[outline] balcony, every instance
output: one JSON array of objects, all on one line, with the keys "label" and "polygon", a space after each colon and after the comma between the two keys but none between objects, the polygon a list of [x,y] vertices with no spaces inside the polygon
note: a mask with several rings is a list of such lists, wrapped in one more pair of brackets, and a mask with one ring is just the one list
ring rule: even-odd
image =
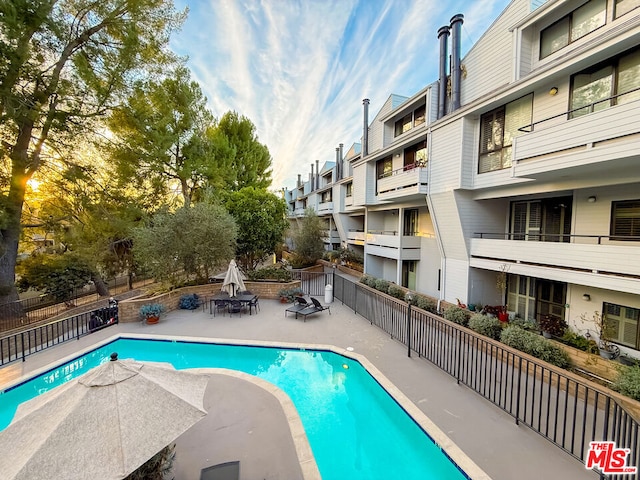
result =
[{"label": "balcony", "polygon": [[297,217],[303,217],[305,213],[305,208],[301,207],[294,209],[294,216]]},{"label": "balcony", "polygon": [[346,207],[348,207],[353,205],[353,196],[350,195],[350,196],[345,197],[345,202],[344,200],[345,206]]},{"label": "balcony", "polygon": [[318,215],[323,215],[332,214],[333,212],[333,202],[324,202],[318,204],[318,212],[317,210]]},{"label": "balcony", "polygon": [[348,243],[354,244],[357,245],[364,245],[365,239],[365,234],[364,230],[352,230],[350,229],[347,234],[347,239]]},{"label": "balcony", "polygon": [[490,263],[513,264],[510,273],[518,273],[602,288],[615,289],[628,292],[637,290],[640,294],[640,286],[637,278],[640,274],[640,249],[637,242],[629,243],[611,241],[607,236],[571,236],[572,243],[516,240],[489,238],[472,238],[470,244],[471,266],[493,269]]},{"label": "balcony", "polygon": [[389,231],[369,230],[366,235],[365,253],[398,260],[420,260],[420,254],[421,236],[400,236],[397,231]]},{"label": "balcony", "polygon": [[322,230],[321,233],[322,240],[326,243],[340,243],[341,240],[338,231],[334,230]]},{"label": "balcony", "polygon": [[420,166],[410,165],[393,171],[377,180],[377,196],[378,200],[387,200],[406,199],[427,194],[427,184],[428,174],[426,164]]},{"label": "balcony", "polygon": [[570,112],[538,122],[522,129],[535,129],[529,133],[525,133],[514,140],[514,173],[516,177],[522,177],[540,179],[550,179],[562,176],[593,176],[605,171],[623,173],[637,167],[637,163],[640,158],[640,124],[637,120],[640,116],[640,99],[596,111],[567,121],[560,121],[559,117],[567,117]]}]

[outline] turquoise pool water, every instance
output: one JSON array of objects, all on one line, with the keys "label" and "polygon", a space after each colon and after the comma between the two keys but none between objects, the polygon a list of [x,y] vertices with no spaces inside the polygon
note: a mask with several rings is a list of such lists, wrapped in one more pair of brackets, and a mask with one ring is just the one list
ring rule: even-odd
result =
[{"label": "turquoise pool water", "polygon": [[116,351],[120,359],[131,358],[142,361],[159,361],[172,363],[177,369],[205,367],[210,368],[226,368],[245,372],[259,377],[276,385],[288,394],[296,406],[302,421],[323,479],[404,479],[443,479],[452,480],[468,478],[457,467],[357,361],[327,351],[305,350],[132,339],[119,339],[27,382],[0,394],[0,428],[5,428],[10,423],[18,404],[69,380],[108,360],[110,353]]}]

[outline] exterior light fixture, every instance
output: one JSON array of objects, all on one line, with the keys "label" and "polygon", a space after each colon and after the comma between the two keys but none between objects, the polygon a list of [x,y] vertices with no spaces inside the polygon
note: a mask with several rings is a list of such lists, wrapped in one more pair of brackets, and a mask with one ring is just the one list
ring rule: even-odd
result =
[{"label": "exterior light fixture", "polygon": [[557,94],[559,90],[558,87],[553,86],[549,91],[549,95],[553,96]]},{"label": "exterior light fixture", "polygon": [[582,299],[585,301],[590,301],[590,295],[586,293],[584,295],[583,293]]},{"label": "exterior light fixture", "polygon": [[595,203],[597,199],[596,196],[589,196],[587,200],[590,203]]}]

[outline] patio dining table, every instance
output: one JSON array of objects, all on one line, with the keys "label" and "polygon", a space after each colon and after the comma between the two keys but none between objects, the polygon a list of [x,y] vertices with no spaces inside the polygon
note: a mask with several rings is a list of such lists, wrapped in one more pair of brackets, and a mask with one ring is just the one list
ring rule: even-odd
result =
[{"label": "patio dining table", "polygon": [[248,307],[250,316],[251,314],[251,304],[258,296],[254,294],[242,294],[232,297],[228,295],[222,294],[218,294],[209,298],[210,306],[210,313],[214,311],[216,301],[220,301],[224,302],[228,304],[235,300],[239,301],[243,307]]}]

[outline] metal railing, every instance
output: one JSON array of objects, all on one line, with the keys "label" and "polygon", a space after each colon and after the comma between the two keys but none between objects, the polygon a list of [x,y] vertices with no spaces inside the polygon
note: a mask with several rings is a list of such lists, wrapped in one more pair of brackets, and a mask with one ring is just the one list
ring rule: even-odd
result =
[{"label": "metal railing", "polygon": [[[604,389],[582,380],[569,372],[531,358],[505,345],[447,321],[440,317],[417,308],[344,277],[336,275],[333,282],[335,298],[407,346],[407,354],[417,353],[513,417],[517,425],[522,423],[547,439],[584,464],[590,441],[614,441],[617,448],[628,448],[630,452],[626,465],[637,466],[640,462],[639,425],[637,420],[613,397]],[[616,479],[639,479],[640,475],[619,474],[606,477]]]},{"label": "metal railing", "polygon": [[397,175],[413,170],[417,168],[426,168],[428,164],[428,160],[423,160],[425,161],[421,161],[406,165],[400,168],[390,171],[381,173],[376,177],[379,179],[388,178],[392,176]]},{"label": "metal railing", "polygon": [[316,296],[323,296],[325,292],[325,286],[328,284],[333,284],[334,272],[316,272],[300,270],[292,270],[292,280],[301,280],[301,288],[307,295]]},{"label": "metal railing", "polygon": [[[525,133],[530,133],[534,131],[535,126],[561,117],[568,117],[569,119],[578,118],[583,115],[596,111],[595,106],[605,103],[610,103],[603,108],[604,109],[608,108],[617,104],[616,100],[621,97],[635,93],[640,91],[640,87],[628,91],[602,99],[590,103],[546,118],[518,128],[519,131]],[[580,112],[580,114],[574,116],[575,112]]]},{"label": "metal railing", "polygon": [[0,338],[0,366],[19,360],[24,361],[26,357],[46,349],[94,332],[118,323],[118,307],[115,305],[94,310],[49,323],[27,330]]}]

